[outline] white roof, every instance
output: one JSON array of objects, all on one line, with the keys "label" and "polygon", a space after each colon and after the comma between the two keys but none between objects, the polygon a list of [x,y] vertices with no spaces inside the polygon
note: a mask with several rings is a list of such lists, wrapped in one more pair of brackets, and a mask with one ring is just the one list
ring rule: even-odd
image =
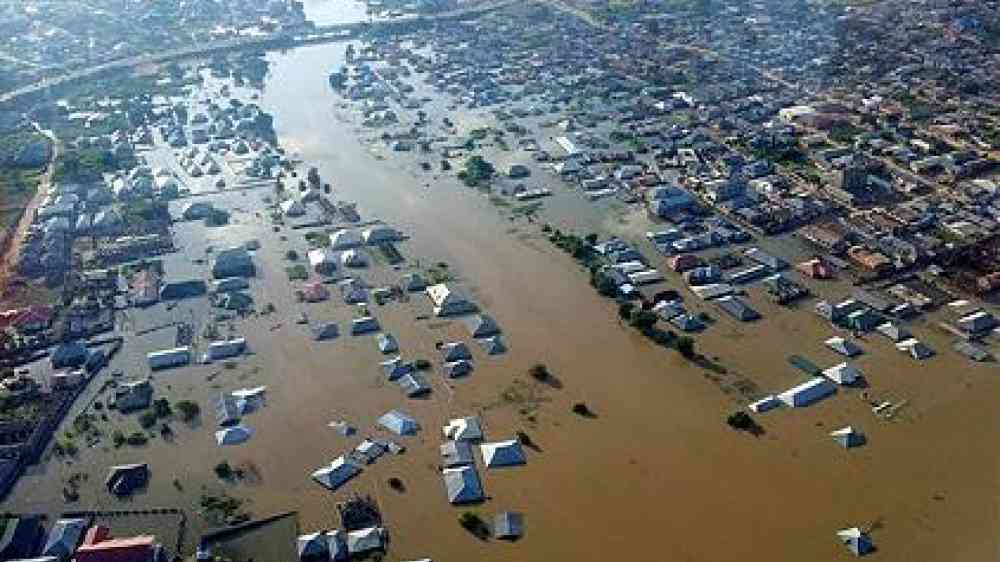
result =
[{"label": "white roof", "polygon": [[774,395],[768,395],[748,405],[748,409],[756,413],[762,413],[777,407],[783,403]]},{"label": "white roof", "polygon": [[349,553],[353,555],[362,553],[381,548],[383,545],[383,536],[382,529],[377,527],[362,529],[348,532],[346,541]]},{"label": "white roof", "polygon": [[361,472],[361,468],[357,465],[342,455],[335,459],[327,466],[322,467],[311,474],[312,478],[325,487],[334,491],[356,475]]},{"label": "white roof", "polygon": [[824,342],[827,347],[845,356],[851,357],[862,354],[862,349],[852,342],[842,337],[836,336],[828,339]]},{"label": "white roof", "polygon": [[507,440],[498,442],[486,443],[481,444],[480,448],[484,464],[488,467],[499,467],[525,464],[526,460],[521,444],[516,440]]},{"label": "white roof", "polygon": [[226,428],[216,431],[215,434],[218,445],[234,445],[243,443],[249,440],[254,435],[254,429],[240,425]]},{"label": "white roof", "polygon": [[341,250],[353,248],[362,245],[362,240],[358,232],[352,229],[342,229],[337,231],[336,231],[330,235],[331,247],[336,250]]},{"label": "white roof", "polygon": [[441,350],[444,360],[450,362],[464,359],[466,360],[471,359],[471,355],[467,345],[463,342],[450,342],[442,345]]},{"label": "white roof", "polygon": [[444,481],[449,502],[454,504],[469,503],[479,501],[483,499],[483,493],[478,475],[474,467],[470,466],[463,466],[454,468],[446,468],[442,470],[442,476]]},{"label": "white roof", "polygon": [[863,376],[863,373],[856,367],[847,362],[844,362],[827,368],[823,371],[823,375],[835,383],[843,385],[849,385],[853,383]]},{"label": "white roof", "polygon": [[451,419],[448,424],[442,428],[443,434],[445,438],[455,440],[477,440],[482,439],[484,435],[482,430],[480,417],[475,416]]},{"label": "white roof", "polygon": [[399,435],[412,435],[416,433],[420,427],[417,421],[407,414],[398,410],[391,410],[378,419],[378,424],[390,431]]}]

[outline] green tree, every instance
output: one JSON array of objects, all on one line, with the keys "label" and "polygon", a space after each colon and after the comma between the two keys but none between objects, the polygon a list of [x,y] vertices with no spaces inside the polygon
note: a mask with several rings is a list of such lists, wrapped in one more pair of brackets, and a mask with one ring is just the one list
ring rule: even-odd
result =
[{"label": "green tree", "polygon": [[682,336],[677,339],[676,346],[679,353],[686,358],[690,359],[695,356],[695,340],[689,336]]}]

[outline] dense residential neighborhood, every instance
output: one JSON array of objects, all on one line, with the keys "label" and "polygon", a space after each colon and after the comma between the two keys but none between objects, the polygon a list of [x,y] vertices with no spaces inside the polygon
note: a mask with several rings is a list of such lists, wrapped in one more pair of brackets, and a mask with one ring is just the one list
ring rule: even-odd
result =
[{"label": "dense residential neighborhood", "polygon": [[[765,513],[777,502],[802,524],[784,555],[834,556],[812,539],[819,532],[842,553],[908,560],[911,544],[943,541],[880,525],[882,510],[922,526],[955,524],[960,518],[910,513],[911,496],[930,496],[979,514],[977,499],[954,489],[990,461],[982,447],[950,449],[960,462],[927,452],[967,432],[990,393],[1000,343],[1000,3],[994,0],[685,0],[379,1],[201,0],[137,2],[32,0],[0,6],[0,95],[36,84],[40,90],[0,103],[0,496],[0,558],[7,560],[338,560],[448,553],[456,559],[543,559],[575,547],[573,537],[523,533],[567,525],[566,511],[599,498],[629,514],[643,500],[665,510],[629,527],[673,525],[670,541],[691,543],[676,530],[725,516],[708,507],[696,514],[671,501],[689,490]],[[217,50],[146,64],[141,57],[221,40],[279,34],[294,42]],[[741,465],[760,490],[720,488],[719,464]],[[350,26],[317,35],[312,14],[354,9]],[[118,60],[129,64],[86,81],[67,74]],[[605,498],[591,484],[614,472],[628,485]],[[788,523],[763,520],[733,533],[784,530]],[[732,545],[706,545],[714,560],[736,558]],[[847,469],[855,489],[837,489]],[[825,498],[824,518],[810,497]]]}]

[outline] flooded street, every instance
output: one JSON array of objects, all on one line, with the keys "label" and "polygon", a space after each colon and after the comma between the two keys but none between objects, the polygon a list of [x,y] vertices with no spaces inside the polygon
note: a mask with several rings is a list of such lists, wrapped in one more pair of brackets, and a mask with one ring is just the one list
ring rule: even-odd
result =
[{"label": "flooded street", "polygon": [[[377,497],[391,535],[389,560],[483,561],[620,560],[723,561],[767,558],[781,561],[836,560],[849,556],[832,536],[836,529],[869,523],[882,560],[982,560],[996,558],[997,490],[996,366],[965,363],[947,348],[949,340],[929,320],[914,329],[940,353],[917,369],[882,337],[870,335],[857,365],[867,374],[870,395],[910,402],[893,422],[875,417],[857,389],[842,389],[837,396],[804,410],[784,409],[759,417],[766,433],[756,438],[727,428],[724,418],[743,404],[733,385],[743,377],[765,392],[780,391],[803,379],[786,358],[799,352],[824,367],[840,361],[822,343],[833,330],[810,310],[773,306],[757,286],[748,299],[764,316],[757,324],[739,324],[684,291],[692,309],[709,312],[717,321],[696,343],[726,371],[708,373],[619,323],[614,302],[600,297],[588,283],[587,271],[541,236],[539,225],[506,216],[484,195],[448,177],[420,171],[421,156],[359,142],[366,135],[327,84],[326,74],[343,64],[344,44],[331,44],[270,55],[271,69],[260,101],[286,150],[317,166],[334,199],[356,201],[364,219],[381,219],[412,237],[398,247],[409,263],[399,272],[382,263],[363,275],[375,286],[394,281],[407,270],[441,261],[502,328],[510,352],[489,358],[473,345],[476,368],[471,376],[453,382],[441,376],[436,342],[470,339],[462,321],[417,320],[431,311],[427,298],[416,294],[409,302],[371,307],[383,328],[397,337],[405,359],[425,358],[435,363],[428,399],[408,400],[382,376],[373,337],[346,334],[354,310],[337,297],[311,306],[298,303],[283,270],[286,250],[307,251],[301,232],[285,229],[279,235],[258,215],[269,189],[209,196],[234,212],[232,224],[218,229],[192,224],[175,233],[182,252],[168,256],[165,268],[205,276],[209,266],[191,263],[210,246],[221,248],[257,238],[258,278],[251,285],[256,304],[273,303],[278,312],[234,324],[254,352],[231,368],[202,364],[156,374],[157,395],[200,402],[203,422],[192,427],[177,426],[173,442],[155,440],[145,447],[84,452],[80,461],[100,475],[102,466],[144,460],[154,472],[150,488],[128,507],[169,506],[196,510],[201,491],[251,498],[247,506],[257,517],[297,509],[303,532],[333,526],[336,502],[357,491]],[[449,418],[482,414],[488,440],[508,439],[524,430],[536,444],[523,468],[480,471],[488,501],[474,508],[486,517],[508,509],[525,513],[526,536],[514,544],[476,539],[456,523],[462,509],[448,505],[439,473],[441,428]],[[386,455],[334,495],[317,486],[308,475],[367,435],[388,435],[374,428],[375,418],[394,407],[412,414],[423,425],[416,437],[395,438],[408,448],[403,456]],[[550,176],[541,178],[557,194],[546,200],[538,220],[575,231],[641,237],[643,218],[589,202]],[[215,445],[212,405],[219,392],[267,384],[267,406],[245,419],[257,432],[245,445],[224,450]],[[9,509],[59,511],[63,505],[57,478],[81,468],[55,460],[29,471],[5,505]],[[826,434],[848,423],[863,428],[873,446],[848,452],[832,444]],[[293,320],[304,309],[312,321],[337,320],[342,336],[318,343]],[[248,468],[253,477],[236,485],[221,484],[211,469],[222,460]],[[110,510],[118,504],[95,481],[81,489],[82,502]],[[546,364],[560,384],[540,384],[526,375],[534,363]],[[144,348],[170,347],[173,331],[141,335]],[[342,417],[360,428],[355,438],[343,438],[326,425]],[[311,0],[306,10],[338,16],[345,3]],[[207,303],[195,299],[169,312],[175,316],[193,315]],[[121,368],[143,375],[142,355],[123,359]],[[574,403],[584,402],[597,414],[588,420],[569,411]],[[844,296],[848,287],[816,286],[822,296]],[[188,541],[209,525],[191,517]],[[390,476],[404,481],[404,493],[387,486]]]}]

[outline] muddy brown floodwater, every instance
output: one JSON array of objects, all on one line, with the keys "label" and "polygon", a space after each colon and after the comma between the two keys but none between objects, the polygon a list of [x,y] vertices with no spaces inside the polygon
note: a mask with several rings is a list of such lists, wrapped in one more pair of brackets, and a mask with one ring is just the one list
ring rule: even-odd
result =
[{"label": "muddy brown floodwater", "polygon": [[[448,384],[435,372],[430,399],[406,400],[395,386],[382,383],[376,363],[381,357],[370,338],[345,337],[318,345],[292,319],[299,306],[282,270],[285,249],[305,246],[295,233],[284,243],[246,212],[225,229],[187,230],[178,236],[188,249],[258,236],[263,273],[253,289],[259,302],[274,302],[282,313],[239,323],[256,354],[206,381],[218,367],[196,366],[156,375],[158,393],[201,400],[205,426],[179,429],[173,445],[157,441],[143,449],[84,451],[77,466],[53,461],[23,479],[5,508],[59,509],[59,474],[100,466],[144,458],[152,464],[154,483],[134,504],[194,507],[200,490],[221,490],[210,468],[223,459],[254,466],[255,481],[224,488],[235,497],[249,498],[255,516],[297,509],[303,531],[332,525],[335,502],[353,492],[370,493],[381,502],[392,537],[389,560],[485,561],[620,560],[640,561],[835,560],[850,556],[834,539],[836,529],[870,524],[881,561],[997,559],[997,367],[970,365],[949,350],[949,341],[928,322],[913,329],[940,354],[918,365],[875,336],[862,342],[867,352],[857,363],[867,375],[870,395],[910,403],[891,423],[875,417],[857,390],[847,390],[810,408],[774,411],[759,418],[767,433],[757,438],[728,429],[724,417],[742,405],[732,385],[745,376],[765,391],[782,390],[803,379],[787,363],[787,355],[798,352],[825,366],[839,361],[821,345],[831,328],[807,310],[779,309],[751,290],[750,300],[765,318],[752,326],[738,324],[705,307],[718,321],[698,339],[699,349],[726,367],[726,374],[707,373],[618,324],[614,304],[598,296],[577,264],[538,236],[537,226],[505,218],[485,197],[454,182],[418,172],[418,155],[380,160],[337,115],[337,100],[326,84],[326,72],[338,65],[343,45],[327,45],[275,55],[261,105],[273,114],[282,144],[318,167],[339,198],[356,200],[364,217],[378,217],[412,235],[400,248],[409,260],[444,261],[504,330],[511,352],[489,359],[475,348],[476,370],[469,378]],[[478,413],[484,417],[488,438],[505,439],[524,429],[538,445],[522,468],[480,471],[488,501],[474,508],[485,516],[508,509],[526,513],[526,537],[514,544],[477,540],[456,524],[462,509],[448,505],[437,468],[440,428],[449,417]],[[402,457],[385,456],[336,494],[329,493],[309,481],[309,473],[355,443],[325,427],[330,420],[345,418],[372,434],[375,417],[395,406],[414,414],[424,428],[416,437],[397,439],[409,449]],[[429,308],[425,298],[373,309],[383,325],[399,339],[405,357],[438,360],[434,342],[468,337],[460,322],[416,321]],[[268,406],[245,420],[258,431],[250,443],[224,451],[214,445],[209,401],[219,390],[268,384]],[[631,226],[608,219],[561,185],[551,185],[560,193],[545,202],[544,219],[581,230],[624,231]],[[826,434],[848,423],[863,429],[870,443],[848,452],[834,445]],[[337,319],[343,329],[352,311],[336,299],[308,307],[311,319]],[[544,362],[561,382],[560,389],[533,383],[524,373],[535,362]],[[115,505],[95,485],[81,490],[81,505]],[[585,401],[597,416],[588,420],[570,413],[572,403]],[[385,482],[394,475],[404,480],[406,492],[393,492]],[[382,266],[369,278],[388,281],[399,274]],[[260,198],[250,195],[242,203],[250,210]],[[500,400],[503,391],[516,391],[517,400]],[[173,476],[183,481],[183,492],[170,485]],[[207,526],[193,518],[195,532]]]}]

